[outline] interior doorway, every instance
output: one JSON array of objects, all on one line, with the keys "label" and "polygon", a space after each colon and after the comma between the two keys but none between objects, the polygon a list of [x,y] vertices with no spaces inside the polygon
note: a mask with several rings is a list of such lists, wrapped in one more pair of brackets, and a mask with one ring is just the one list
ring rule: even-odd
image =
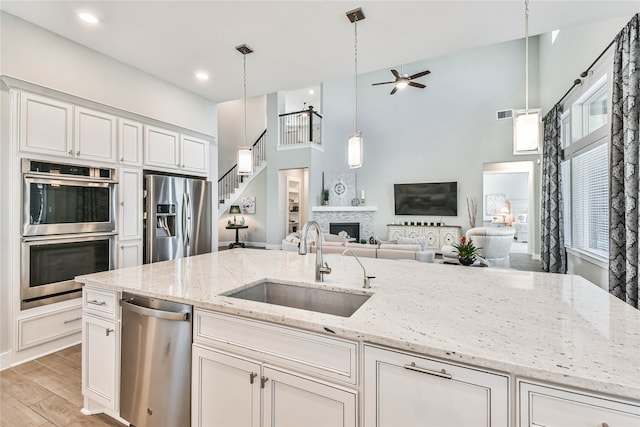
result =
[{"label": "interior doorway", "polygon": [[290,234],[300,231],[302,226],[307,222],[308,212],[308,168],[297,168],[295,169],[284,169],[279,171],[281,187],[283,189],[282,194],[281,208],[284,213],[285,237]]},{"label": "interior doorway", "polygon": [[535,234],[535,221],[533,221],[534,205],[534,166],[533,161],[487,163],[483,165],[483,198],[482,202],[483,226],[512,226],[516,232],[511,249],[511,253],[518,253],[533,254],[533,238]]}]

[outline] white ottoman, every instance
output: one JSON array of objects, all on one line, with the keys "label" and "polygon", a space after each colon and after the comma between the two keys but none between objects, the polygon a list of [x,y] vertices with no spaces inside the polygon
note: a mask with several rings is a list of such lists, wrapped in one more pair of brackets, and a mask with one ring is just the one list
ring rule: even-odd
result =
[{"label": "white ottoman", "polygon": [[431,251],[419,251],[417,252],[416,253],[416,260],[420,261],[421,262],[434,263],[435,261],[435,252]]}]

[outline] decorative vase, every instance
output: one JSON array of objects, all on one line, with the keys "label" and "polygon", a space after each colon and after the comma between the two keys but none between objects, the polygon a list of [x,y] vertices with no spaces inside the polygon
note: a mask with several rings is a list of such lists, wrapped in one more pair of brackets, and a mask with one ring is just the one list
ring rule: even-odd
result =
[{"label": "decorative vase", "polygon": [[475,257],[466,257],[462,258],[459,258],[459,261],[461,265],[468,266],[472,265],[475,261]]}]

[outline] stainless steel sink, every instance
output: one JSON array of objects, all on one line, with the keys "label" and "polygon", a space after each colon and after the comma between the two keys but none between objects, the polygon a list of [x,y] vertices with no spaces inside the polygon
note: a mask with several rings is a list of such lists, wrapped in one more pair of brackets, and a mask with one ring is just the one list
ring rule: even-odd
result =
[{"label": "stainless steel sink", "polygon": [[357,294],[339,291],[299,286],[267,281],[263,281],[249,287],[227,293],[225,296],[306,310],[345,317],[349,317],[365,303],[371,295],[367,294]]}]

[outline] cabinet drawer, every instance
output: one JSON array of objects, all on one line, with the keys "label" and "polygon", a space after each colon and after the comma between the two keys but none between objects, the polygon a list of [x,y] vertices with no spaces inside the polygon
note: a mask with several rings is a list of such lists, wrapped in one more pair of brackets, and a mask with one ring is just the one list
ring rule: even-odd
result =
[{"label": "cabinet drawer", "polygon": [[519,383],[520,421],[520,427],[533,426],[606,426],[636,427],[640,425],[640,402],[636,405],[606,397],[602,397],[585,393],[553,387],[530,383],[524,381]]},{"label": "cabinet drawer", "polygon": [[82,312],[81,307],[74,307],[53,312],[22,319],[18,319],[18,349],[19,351],[80,332],[82,328]]},{"label": "cabinet drawer", "polygon": [[195,310],[194,342],[209,344],[224,349],[249,355],[260,360],[274,362],[284,366],[330,379],[342,381],[355,385],[357,379],[357,343],[341,339],[328,337],[314,333],[242,318],[199,310]]},{"label": "cabinet drawer", "polygon": [[95,289],[85,286],[83,289],[83,310],[87,313],[93,314],[114,319],[118,318],[118,293],[113,291],[108,291]]}]

